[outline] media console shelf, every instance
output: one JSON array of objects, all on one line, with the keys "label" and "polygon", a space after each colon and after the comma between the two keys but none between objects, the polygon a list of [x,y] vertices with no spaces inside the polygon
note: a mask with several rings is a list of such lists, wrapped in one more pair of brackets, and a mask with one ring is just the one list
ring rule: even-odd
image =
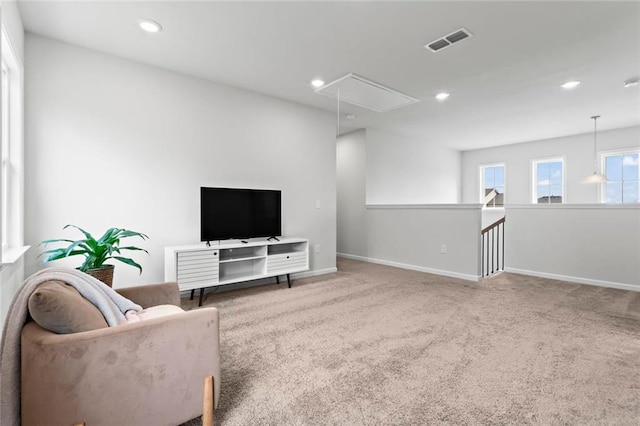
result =
[{"label": "media console shelf", "polygon": [[307,239],[297,238],[281,238],[280,241],[261,239],[250,240],[246,244],[236,240],[229,242],[221,242],[207,246],[203,243],[195,245],[165,247],[165,281],[177,281],[181,291],[191,290],[192,297],[195,290],[200,288],[200,296],[199,305],[201,305],[205,288],[265,278],[275,277],[279,283],[279,276],[287,275],[288,287],[291,288],[290,274],[309,270],[309,243]]}]

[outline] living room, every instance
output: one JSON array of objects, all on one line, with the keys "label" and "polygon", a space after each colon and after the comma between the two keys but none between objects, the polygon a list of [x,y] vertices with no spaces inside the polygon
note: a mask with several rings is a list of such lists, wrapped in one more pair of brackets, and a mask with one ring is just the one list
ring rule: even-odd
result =
[{"label": "living room", "polygon": [[[606,205],[601,185],[579,183],[582,178],[603,167],[594,155],[640,152],[640,87],[622,85],[639,77],[638,3],[595,2],[550,4],[483,2],[380,3],[230,2],[16,2],[2,2],[3,29],[24,75],[24,146],[13,150],[16,165],[7,242],[9,248],[31,247],[11,262],[2,261],[0,305],[4,319],[14,293],[26,277],[40,269],[41,240],[73,237],[63,226],[71,223],[96,232],[120,225],[149,235],[143,246],[150,253],[135,255],[144,272],[122,266],[115,269],[114,287],[130,287],[164,281],[164,247],[200,243],[200,186],[282,190],[282,235],[309,239],[309,271],[294,276],[294,281],[322,279],[339,271],[338,259],[361,260],[475,282],[481,280],[480,229],[505,213],[514,226],[507,235],[507,271],[628,290],[640,287],[639,204]],[[416,104],[380,113],[315,93],[310,81],[321,76],[327,83],[354,72],[420,99]],[[532,204],[531,161],[564,158],[564,205],[539,206]],[[480,166],[505,164],[506,201],[501,209],[483,209]],[[473,36],[436,54],[424,48],[424,44],[466,25]],[[411,40],[424,62],[420,69],[396,62],[407,52],[397,47]],[[156,19],[163,27],[156,35],[140,31],[135,22],[142,18]],[[542,50],[536,28],[546,29],[545,41],[566,34],[566,40]],[[488,62],[484,54],[497,61],[490,70],[471,64]],[[571,90],[559,86],[572,78],[583,84]],[[452,91],[448,100],[433,99],[438,90]],[[302,55],[303,45],[315,45],[318,51]],[[491,48],[477,46],[497,41],[499,32],[507,35]],[[378,28],[388,28],[373,41],[366,41]],[[412,92],[419,75],[424,80],[419,93]],[[552,233],[538,232],[550,222],[556,223]],[[355,23],[358,15],[370,20],[369,25]],[[58,263],[73,267],[78,263],[71,258]],[[502,28],[487,29],[511,16]],[[335,35],[325,27],[333,19]],[[593,115],[601,115],[595,132]]]}]

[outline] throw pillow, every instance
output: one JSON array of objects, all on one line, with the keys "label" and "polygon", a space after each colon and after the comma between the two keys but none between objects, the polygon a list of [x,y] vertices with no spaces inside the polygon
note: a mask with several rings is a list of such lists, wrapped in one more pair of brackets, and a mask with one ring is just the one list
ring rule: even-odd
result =
[{"label": "throw pillow", "polygon": [[28,305],[30,314],[33,319],[40,327],[58,334],[67,334],[109,327],[100,311],[90,302],[83,297],[75,288],[60,281],[48,281],[38,286],[29,298]]}]

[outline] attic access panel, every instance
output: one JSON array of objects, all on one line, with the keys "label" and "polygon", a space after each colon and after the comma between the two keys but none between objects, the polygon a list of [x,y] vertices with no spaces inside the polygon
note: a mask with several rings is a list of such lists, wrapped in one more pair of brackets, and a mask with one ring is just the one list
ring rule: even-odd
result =
[{"label": "attic access panel", "polygon": [[344,76],[315,90],[315,92],[347,103],[372,110],[378,112],[384,112],[415,103],[420,100],[407,95],[352,73]]}]

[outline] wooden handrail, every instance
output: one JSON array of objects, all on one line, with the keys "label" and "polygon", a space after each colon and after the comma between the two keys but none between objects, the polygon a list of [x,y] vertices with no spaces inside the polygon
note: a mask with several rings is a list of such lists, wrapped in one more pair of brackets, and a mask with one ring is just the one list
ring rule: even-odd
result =
[{"label": "wooden handrail", "polygon": [[506,217],[504,217],[500,219],[492,224],[487,226],[486,228],[482,229],[481,234],[483,234],[487,232],[505,222]]}]

